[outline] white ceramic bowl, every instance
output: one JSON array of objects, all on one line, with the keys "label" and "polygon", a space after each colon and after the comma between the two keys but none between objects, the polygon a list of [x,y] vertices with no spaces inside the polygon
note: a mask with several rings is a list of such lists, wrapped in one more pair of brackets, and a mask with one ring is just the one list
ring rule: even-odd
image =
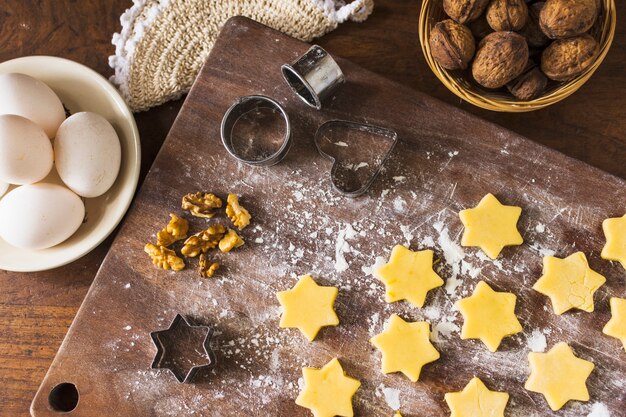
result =
[{"label": "white ceramic bowl", "polygon": [[[16,248],[0,239],[0,269],[12,271],[28,272],[46,270],[61,266],[74,261],[92,250],[111,234],[122,219],[132,201],[138,181],[140,169],[140,140],[134,117],[117,91],[106,79],[91,69],[75,62],[61,58],[45,56],[29,56],[0,63],[0,73],[21,73],[29,75],[42,81],[52,88],[72,114],[81,111],[90,111],[102,115],[113,125],[120,139],[122,152],[120,173],[113,186],[102,196],[85,200],[86,216],[84,223],[70,239],[54,247],[45,250],[33,251]],[[54,170],[45,181],[61,183]]]}]

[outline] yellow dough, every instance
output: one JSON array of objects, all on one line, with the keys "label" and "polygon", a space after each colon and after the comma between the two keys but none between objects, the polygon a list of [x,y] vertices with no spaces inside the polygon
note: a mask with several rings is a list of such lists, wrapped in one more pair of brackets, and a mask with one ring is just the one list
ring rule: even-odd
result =
[{"label": "yellow dough", "polygon": [[402,417],[402,416],[398,410],[394,415],[393,417]]},{"label": "yellow dough", "polygon": [[626,299],[624,299],[613,297],[610,301],[612,316],[603,329],[603,333],[609,336],[615,337],[621,341],[626,350]]},{"label": "yellow dough", "polygon": [[335,287],[329,287],[319,286],[309,274],[301,277],[295,286],[291,289],[286,291],[278,292],[277,297],[283,308],[283,313],[279,324],[281,328],[297,328],[306,336],[309,341],[313,341],[321,328],[325,326],[335,326],[339,324],[339,320],[334,310],[334,303],[339,290]]},{"label": "yellow dough", "polygon": [[487,194],[479,203],[476,207],[460,211],[459,215],[465,229],[461,242],[461,246],[479,247],[492,259],[496,259],[505,246],[522,245],[523,239],[517,228],[517,223],[522,211],[521,207],[502,205],[493,194]]},{"label": "yellow dough", "polygon": [[393,313],[390,318],[384,331],[371,339],[371,343],[382,353],[382,372],[386,374],[396,372],[400,372],[407,376],[411,381],[416,382],[419,378],[422,367],[426,364],[439,359],[439,353],[430,342],[430,324],[426,322],[407,322]]},{"label": "yellow dough", "polygon": [[504,413],[509,397],[508,393],[489,390],[479,378],[474,377],[461,392],[450,393],[446,393],[444,398],[451,411],[450,417],[504,417]]},{"label": "yellow dough", "polygon": [[309,409],[315,417],[331,417],[336,416],[353,417],[352,401],[352,397],[361,385],[359,381],[353,378],[346,376],[340,363],[337,358],[334,358],[320,369],[312,368],[303,368],[304,387],[296,400],[296,404]]},{"label": "yellow dough", "polygon": [[570,400],[589,401],[589,395],[586,385],[586,381],[594,368],[594,363],[576,357],[569,346],[563,342],[559,342],[548,353],[530,352],[529,357],[531,372],[525,386],[527,390],[543,394],[552,410],[557,411]]},{"label": "yellow dough", "polygon": [[601,253],[601,257],[608,260],[612,260],[620,262],[623,267],[626,268],[626,213],[624,216],[617,218],[611,218],[605,219],[602,226],[606,239],[606,243]]},{"label": "yellow dough", "polygon": [[511,293],[494,291],[486,282],[480,281],[471,296],[457,301],[456,305],[464,318],[461,334],[461,339],[480,339],[488,348],[491,352],[495,352],[499,346],[503,338],[517,333],[523,330],[515,314],[516,296]]},{"label": "yellow dough", "polygon": [[433,270],[433,252],[430,250],[426,250],[414,252],[401,245],[396,245],[392,250],[388,263],[378,268],[373,274],[386,285],[385,301],[390,303],[402,300],[406,300],[412,304],[420,308],[424,305],[427,293],[433,289],[442,286],[444,282]]},{"label": "yellow dough", "polygon": [[550,298],[555,314],[559,315],[571,309],[575,308],[590,312],[594,310],[593,298],[595,291],[605,283],[605,277],[591,269],[588,264],[585,254],[581,252],[577,252],[563,259],[547,256],[543,258],[543,274],[532,288]]}]

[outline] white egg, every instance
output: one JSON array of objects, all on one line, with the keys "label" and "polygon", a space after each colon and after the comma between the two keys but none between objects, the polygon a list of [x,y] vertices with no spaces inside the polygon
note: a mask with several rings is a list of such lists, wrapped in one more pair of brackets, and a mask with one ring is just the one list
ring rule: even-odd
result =
[{"label": "white egg", "polygon": [[38,250],[54,246],[66,240],[75,233],[82,223],[85,212],[84,204],[78,196],[63,186],[46,183],[29,184],[13,189],[0,200],[0,237],[10,244],[19,248]]},{"label": "white egg", "polygon": [[25,117],[33,121],[42,127],[49,138],[54,138],[59,127],[65,118],[65,112],[63,105],[58,97],[51,88],[41,81],[24,74],[14,73],[9,73],[5,74],[0,74],[0,114],[13,114]]},{"label": "white egg", "polygon": [[119,139],[112,125],[104,118],[97,114],[89,112],[81,112],[71,116],[63,122],[58,131],[55,140],[54,148],[56,169],[65,184],[78,195],[89,198],[100,196],[112,186],[119,172],[121,160],[121,148]]},{"label": "white egg", "polygon": [[1,197],[5,194],[9,187],[9,184],[4,182],[0,181],[0,197]]},{"label": "white egg", "polygon": [[51,171],[53,164],[53,149],[49,139],[41,127],[30,120],[20,116],[4,114],[0,116],[0,181],[12,184],[30,184],[40,181]]}]

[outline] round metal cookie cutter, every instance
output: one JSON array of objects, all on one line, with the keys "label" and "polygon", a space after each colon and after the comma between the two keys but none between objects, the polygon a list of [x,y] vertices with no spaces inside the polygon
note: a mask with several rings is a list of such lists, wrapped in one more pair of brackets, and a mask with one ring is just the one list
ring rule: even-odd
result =
[{"label": "round metal cookie cutter", "polygon": [[[271,166],[276,164],[282,160],[288,152],[291,145],[291,128],[288,115],[282,106],[275,100],[269,97],[260,95],[251,95],[238,98],[226,112],[223,117],[221,125],[221,138],[224,145],[229,154],[239,161],[252,166]],[[259,153],[258,157],[244,157],[237,152],[233,145],[233,130],[238,121],[245,115],[251,112],[264,108],[269,109],[279,113],[284,123],[282,142],[279,147],[275,152],[268,154]]]},{"label": "round metal cookie cutter", "polygon": [[303,101],[308,105],[319,110],[322,108],[322,102],[333,95],[336,89],[345,82],[345,77],[340,67],[328,52],[318,45],[313,45],[307,52],[291,64],[285,64],[281,66],[283,76],[288,84],[299,97]]}]

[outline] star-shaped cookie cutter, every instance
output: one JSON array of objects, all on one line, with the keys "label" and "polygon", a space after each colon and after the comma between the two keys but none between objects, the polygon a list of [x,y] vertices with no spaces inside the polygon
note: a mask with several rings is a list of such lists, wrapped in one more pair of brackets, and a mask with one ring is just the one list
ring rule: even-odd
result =
[{"label": "star-shaped cookie cutter", "polygon": [[[153,342],[157,349],[157,352],[151,366],[152,369],[167,369],[174,375],[179,383],[189,383],[200,369],[207,369],[215,365],[216,360],[213,352],[210,347],[210,342],[213,332],[212,327],[193,325],[182,315],[178,313],[167,329],[151,332],[150,335]],[[186,371],[180,367],[175,366],[177,362],[176,352],[174,357],[170,357],[170,350],[175,352],[175,346],[169,344],[184,341],[179,338],[176,341],[168,340],[168,334],[175,334],[177,329],[181,325],[186,327],[190,330],[198,331],[202,330],[206,333],[202,340],[201,346],[202,352],[195,348],[193,350],[205,358],[205,362],[193,362],[193,365]]]}]

